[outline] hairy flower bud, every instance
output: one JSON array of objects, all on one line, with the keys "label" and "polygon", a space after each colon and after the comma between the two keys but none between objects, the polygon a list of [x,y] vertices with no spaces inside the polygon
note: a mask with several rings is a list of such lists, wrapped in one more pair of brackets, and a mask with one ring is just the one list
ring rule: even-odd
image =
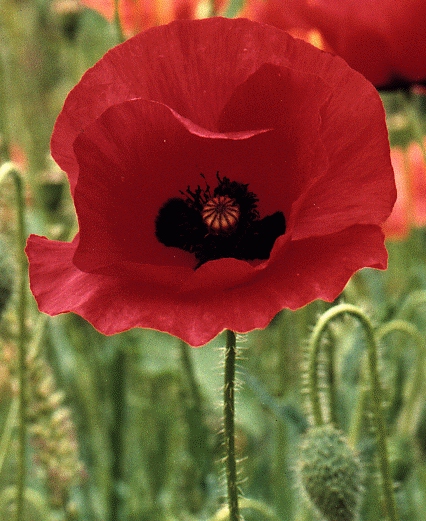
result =
[{"label": "hairy flower bud", "polygon": [[308,431],[301,445],[298,466],[299,481],[304,492],[313,508],[318,511],[327,521],[352,521],[356,518],[360,503],[362,488],[361,483],[362,473],[360,461],[341,433],[331,425],[327,425],[313,428]]}]

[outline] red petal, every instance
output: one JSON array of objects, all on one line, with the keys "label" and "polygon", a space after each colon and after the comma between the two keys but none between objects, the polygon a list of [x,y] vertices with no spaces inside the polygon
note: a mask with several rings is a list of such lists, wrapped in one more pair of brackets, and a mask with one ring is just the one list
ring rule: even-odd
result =
[{"label": "red petal", "polygon": [[232,175],[232,179],[247,182],[256,177],[262,164],[263,152],[274,145],[274,138],[268,140],[268,148],[264,147],[263,130],[219,134],[202,129],[177,115],[163,104],[142,100],[133,100],[110,108],[76,140],[75,147],[81,170],[75,196],[75,201],[80,227],[80,243],[75,256],[75,261],[80,268],[88,272],[116,262],[127,261],[158,265],[178,265],[195,267],[195,257],[185,252],[164,247],[155,236],[155,220],[161,206],[170,198],[180,196],[180,191],[188,186],[195,188],[204,181],[199,174],[204,174],[209,182],[214,182],[217,170],[223,176]]},{"label": "red petal", "polygon": [[[313,125],[318,125],[318,118],[313,111],[293,122],[291,126],[272,132],[262,130],[216,133],[202,129],[181,117],[162,104],[143,100],[133,100],[110,108],[78,137],[74,145],[80,168],[80,175],[75,194],[75,203],[80,225],[80,242],[74,260],[79,268],[86,271],[93,271],[112,264],[127,261],[158,265],[195,267],[195,257],[181,250],[166,248],[155,237],[155,220],[159,210],[165,202],[190,186],[194,189],[204,182],[199,174],[204,173],[209,184],[215,185],[216,171],[232,180],[249,184],[260,200],[259,206],[262,216],[281,211],[290,216],[292,203],[317,175],[323,175],[327,163],[318,134]],[[309,149],[305,154],[298,142]]]},{"label": "red petal", "polygon": [[323,63],[323,73],[328,75],[332,93],[327,104],[321,110],[322,123],[320,133],[323,144],[327,152],[329,164],[327,174],[317,180],[299,202],[300,206],[297,216],[297,226],[294,237],[300,239],[339,231],[346,227],[358,224],[382,224],[389,215],[396,198],[396,192],[383,106],[373,86],[360,75],[350,69],[343,69],[337,58],[331,59],[327,63]]},{"label": "red petal", "polygon": [[396,7],[395,0],[285,0],[247,0],[243,15],[251,19],[278,27],[313,43],[310,37],[314,31],[322,36],[318,42],[322,48],[332,48],[333,52],[343,57],[351,67],[360,72],[378,88],[391,88],[411,83],[426,81],[426,3],[422,0],[405,0]]},{"label": "red petal", "polygon": [[[375,89],[342,61],[274,29],[244,20],[213,19],[190,23],[176,23],[149,31],[110,51],[81,81],[67,99],[52,136],[52,152],[70,176],[80,225],[80,243],[63,244],[32,236],[29,241],[31,287],[42,310],[52,314],[74,310],[107,335],[134,327],[150,327],[171,333],[194,345],[204,344],[225,328],[241,332],[265,326],[282,307],[299,308],[317,297],[333,301],[353,273],[364,266],[385,268],[386,252],[379,226],[390,212],[395,195],[383,110]],[[194,190],[202,172],[213,187],[215,173],[249,185],[260,200],[259,208],[262,216],[281,210],[287,218],[287,233],[277,239],[268,261],[250,263],[234,259],[210,261],[193,271],[194,259],[185,252],[162,246],[154,235],[155,218],[160,206],[190,185]]]},{"label": "red petal", "polygon": [[[221,113],[237,87],[243,83],[265,63],[287,67],[311,75],[313,71],[320,70],[322,61],[327,63],[331,58],[318,52],[310,46],[277,29],[241,19],[214,18],[189,22],[180,21],[165,26],[153,28],[140,34],[111,50],[91,69],[85,73],[81,81],[70,93],[56,122],[51,142],[52,155],[68,175],[73,192],[78,176],[78,167],[73,150],[73,143],[78,134],[105,111],[108,107],[133,98],[140,98],[164,103],[179,114],[205,129],[217,131]],[[343,69],[348,67],[340,62]]]},{"label": "red petal", "polygon": [[[365,266],[385,269],[387,256],[383,243],[383,234],[377,226],[356,226],[342,232],[322,238],[291,243],[284,255],[276,255],[267,267],[253,268],[243,261],[224,259],[207,263],[191,275],[193,281],[185,287],[178,280],[172,287],[166,277],[161,277],[161,269],[154,270],[145,280],[137,280],[133,277],[113,276],[81,272],[71,263],[77,244],[51,241],[41,237],[30,236],[27,247],[30,266],[31,289],[37,300],[40,310],[51,315],[73,311],[82,316],[104,334],[113,334],[135,327],[147,327],[170,333],[195,346],[203,345],[227,328],[241,333],[266,326],[276,313],[285,307],[296,309],[317,298],[332,301],[339,295],[352,273]],[[207,281],[203,288],[199,281]]]}]

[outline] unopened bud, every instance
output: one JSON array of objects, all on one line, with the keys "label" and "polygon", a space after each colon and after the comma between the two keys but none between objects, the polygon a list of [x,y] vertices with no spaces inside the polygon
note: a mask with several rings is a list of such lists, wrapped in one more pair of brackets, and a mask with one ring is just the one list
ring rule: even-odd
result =
[{"label": "unopened bud", "polygon": [[298,466],[300,484],[314,510],[318,511],[327,521],[352,521],[356,518],[359,508],[362,491],[362,471],[360,462],[357,456],[349,446],[343,435],[331,425],[325,425],[308,430],[301,445]]}]

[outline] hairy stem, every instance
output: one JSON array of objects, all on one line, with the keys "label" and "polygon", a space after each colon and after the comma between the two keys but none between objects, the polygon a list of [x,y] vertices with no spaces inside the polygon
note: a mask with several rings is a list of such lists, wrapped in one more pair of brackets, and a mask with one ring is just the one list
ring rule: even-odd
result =
[{"label": "hairy stem", "polygon": [[17,221],[17,240],[18,278],[18,368],[19,390],[18,419],[18,463],[17,486],[17,504],[16,517],[17,521],[23,521],[25,483],[26,479],[26,439],[27,433],[26,416],[27,412],[26,393],[26,320],[27,298],[27,263],[24,251],[26,242],[25,211],[25,203],[24,186],[21,174],[11,161],[2,165],[0,169],[0,185],[7,176],[11,177],[15,185],[16,197]]},{"label": "hairy stem", "polygon": [[229,516],[229,521],[240,521],[238,497],[237,474],[235,448],[235,427],[234,416],[235,410],[234,406],[235,376],[236,344],[236,336],[234,332],[228,330],[226,334],[227,336],[225,352],[224,383],[224,430],[226,457],[226,467],[227,489]]},{"label": "hairy stem", "polygon": [[361,309],[349,304],[341,304],[330,309],[320,317],[312,333],[309,345],[310,349],[310,357],[308,377],[309,381],[309,396],[311,403],[315,425],[323,425],[324,422],[319,397],[317,369],[318,364],[317,360],[321,342],[321,336],[333,319],[344,314],[349,314],[360,322],[366,335],[367,345],[367,365],[369,373],[370,387],[370,395],[377,445],[380,475],[381,473],[384,502],[384,509],[390,521],[398,521],[398,517],[393,490],[387,446],[385,418],[382,407],[382,391],[380,383],[378,368],[377,342],[374,330],[370,320]]},{"label": "hairy stem", "polygon": [[113,482],[113,487],[110,508],[110,517],[111,521],[116,521],[120,516],[120,512],[122,505],[121,486],[123,466],[124,441],[125,423],[125,405],[126,383],[126,352],[119,346],[117,349],[113,367],[113,383],[112,387],[113,397],[113,409],[114,419],[111,434],[111,442],[113,458],[111,471]]},{"label": "hairy stem", "polygon": [[405,397],[404,403],[399,420],[400,430],[408,436],[413,433],[417,424],[417,420],[420,416],[423,403],[422,397],[423,395],[422,391],[424,387],[424,363],[426,356],[426,348],[425,341],[422,334],[415,325],[400,319],[395,319],[387,323],[377,330],[376,335],[377,341],[379,345],[383,337],[393,332],[399,332],[404,334],[413,340],[417,352],[416,355],[414,368]]}]

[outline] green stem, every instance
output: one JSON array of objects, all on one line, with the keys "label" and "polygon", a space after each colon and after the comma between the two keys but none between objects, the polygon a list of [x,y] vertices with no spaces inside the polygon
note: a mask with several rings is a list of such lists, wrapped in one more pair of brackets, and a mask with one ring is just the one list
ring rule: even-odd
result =
[{"label": "green stem", "polygon": [[319,354],[321,346],[321,342],[320,342],[323,331],[329,321],[324,321],[324,317],[328,314],[324,313],[319,319],[312,332],[309,342],[308,351],[309,355],[308,366],[308,398],[310,402],[314,425],[319,426],[324,425],[324,421],[320,398],[319,387],[319,370],[318,366]]},{"label": "green stem", "polygon": [[318,364],[317,360],[321,342],[321,337],[331,321],[341,315],[348,314],[356,318],[362,325],[366,335],[368,355],[367,363],[370,377],[371,395],[371,404],[374,418],[380,471],[382,478],[382,484],[384,499],[384,507],[387,515],[391,521],[398,521],[398,517],[393,490],[387,446],[385,420],[382,405],[382,391],[379,378],[377,348],[377,343],[373,327],[370,320],[361,309],[349,304],[341,304],[330,309],[321,316],[313,330],[309,345],[311,354],[310,359],[308,376],[309,380],[309,395],[311,400],[314,419],[316,425],[323,425],[324,422],[319,399],[318,384],[317,368]]},{"label": "green stem", "polygon": [[[263,519],[265,518],[271,521],[281,521],[275,512],[262,502],[257,500],[246,498],[241,498],[240,503],[241,509],[250,509],[256,511],[260,513]],[[229,521],[229,516],[228,507],[226,506],[218,511],[209,521]]]},{"label": "green stem", "polygon": [[196,379],[194,369],[190,355],[190,348],[185,342],[181,341],[180,344],[180,352],[182,364],[188,384],[190,389],[192,402],[191,407],[197,411],[202,411],[202,400],[201,395],[199,391],[199,386]]},{"label": "green stem", "polygon": [[335,359],[335,355],[333,338],[331,338],[327,346],[327,356],[328,360],[327,369],[327,384],[326,390],[328,399],[329,409],[329,420],[333,425],[337,426],[336,407],[336,392]]},{"label": "green stem", "polygon": [[8,413],[3,431],[0,442],[0,474],[2,470],[4,462],[6,458],[10,445],[12,438],[13,431],[16,424],[16,419],[18,412],[19,405],[19,401],[15,396],[11,403],[10,408]]},{"label": "green stem", "polygon": [[365,383],[365,379],[364,375],[366,371],[361,371],[361,384],[356,403],[355,409],[351,417],[351,423],[349,428],[348,441],[351,447],[356,448],[361,435],[361,431],[363,423],[364,413],[368,398],[369,392],[369,388]]},{"label": "green stem", "polygon": [[414,311],[418,311],[419,307],[426,304],[426,290],[417,290],[410,293],[402,305],[398,312],[398,318],[404,320],[408,320],[411,315]]},{"label": "green stem", "polygon": [[27,362],[30,364],[35,360],[39,353],[44,337],[46,331],[46,327],[48,322],[49,316],[41,313],[38,317],[35,325],[32,332],[32,336],[27,350]]},{"label": "green stem", "polygon": [[[51,512],[47,503],[42,494],[33,489],[28,487],[25,491],[25,499],[30,506],[33,515],[32,520],[36,516],[37,519],[49,519],[51,515]],[[0,492],[0,512],[8,512],[8,507],[17,497],[17,491],[15,486],[10,486],[2,489]]]},{"label": "green stem", "polygon": [[377,330],[376,335],[378,345],[386,335],[397,331],[410,337],[414,342],[417,350],[413,377],[410,381],[408,390],[405,394],[404,404],[398,421],[401,432],[407,435],[413,434],[416,427],[418,418],[421,413],[421,408],[424,402],[421,398],[423,395],[422,391],[424,386],[424,363],[426,351],[424,338],[416,326],[403,320],[395,319],[385,324]]},{"label": "green stem", "polygon": [[112,468],[111,471],[113,484],[110,507],[110,517],[111,521],[117,521],[120,517],[120,512],[122,504],[122,494],[121,496],[124,447],[125,417],[126,374],[126,355],[124,350],[118,346],[112,372],[113,418],[111,437]]},{"label": "green stem", "polygon": [[226,457],[226,469],[229,521],[240,521],[238,497],[237,474],[235,448],[235,424],[234,420],[235,406],[234,394],[235,388],[235,371],[236,349],[236,336],[234,332],[228,330],[226,333],[225,362],[224,373],[224,430]]},{"label": "green stem", "polygon": [[180,341],[180,357],[184,374],[184,380],[181,384],[184,386],[183,401],[183,409],[188,429],[186,444],[188,453],[190,456],[194,465],[194,470],[192,473],[192,483],[195,487],[196,493],[187,495],[188,505],[191,511],[196,511],[199,507],[200,496],[204,499],[205,485],[208,475],[211,471],[211,465],[209,435],[209,430],[204,418],[203,405],[203,400],[196,377],[194,367],[192,360],[192,348],[182,341]]},{"label": "green stem", "polygon": [[27,263],[24,251],[26,242],[25,211],[25,204],[24,185],[21,174],[12,162],[7,162],[0,167],[0,186],[7,176],[11,177],[15,185],[16,197],[17,219],[17,254],[19,275],[18,290],[18,367],[19,389],[19,399],[18,416],[19,420],[18,437],[18,465],[17,488],[17,504],[16,517],[17,521],[23,521],[25,483],[26,479],[26,438],[27,434],[26,419],[27,406],[26,399],[26,319],[27,297]]}]

